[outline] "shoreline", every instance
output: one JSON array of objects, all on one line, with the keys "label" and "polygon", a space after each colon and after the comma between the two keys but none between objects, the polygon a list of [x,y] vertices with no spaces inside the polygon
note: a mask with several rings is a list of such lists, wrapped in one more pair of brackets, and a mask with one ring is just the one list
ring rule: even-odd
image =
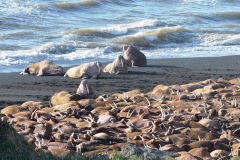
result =
[{"label": "shoreline", "polygon": [[[217,80],[218,78],[231,79],[239,77],[240,69],[240,55],[235,56],[213,57],[180,58],[152,59],[148,59],[148,67],[139,67],[129,68],[129,74],[114,74],[102,73],[98,79],[88,79],[89,82],[97,96],[105,94],[121,93],[135,89],[140,89],[141,93],[146,93],[150,91],[159,84],[169,85],[178,84],[183,84],[198,81],[209,79]],[[68,77],[56,76],[43,76],[39,77],[30,75],[20,75],[20,72],[13,72],[11,73],[0,73],[1,77],[0,92],[0,107],[2,108],[13,104],[20,105],[26,101],[38,101],[42,102],[48,106],[48,102],[55,92],[67,91],[73,94],[75,93],[82,79],[72,79]],[[103,63],[102,68],[103,69],[108,63]],[[70,67],[64,68],[65,72]]]}]

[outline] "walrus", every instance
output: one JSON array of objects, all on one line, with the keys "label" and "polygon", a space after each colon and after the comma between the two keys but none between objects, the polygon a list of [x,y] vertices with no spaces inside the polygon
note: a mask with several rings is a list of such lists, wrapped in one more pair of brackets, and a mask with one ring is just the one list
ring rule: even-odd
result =
[{"label": "walrus", "polygon": [[137,66],[139,67],[143,67],[147,66],[147,60],[145,55],[140,51],[136,48],[131,45],[125,45],[124,47],[123,45],[124,58],[126,61],[128,66],[131,67]]},{"label": "walrus", "polygon": [[57,65],[52,62],[48,60],[42,60],[44,61],[39,61],[41,62],[31,64],[23,70],[20,74],[25,75],[31,74],[34,75],[38,76],[51,75],[63,75],[64,73],[64,71],[62,67],[58,65]]},{"label": "walrus", "polygon": [[65,77],[76,78],[80,78],[84,79],[89,78],[97,78],[101,73],[101,63],[96,61],[92,62],[85,63],[81,65],[68,69],[64,76]]},{"label": "walrus", "polygon": [[70,92],[64,91],[60,91],[62,92],[58,92],[56,93],[52,96],[50,101],[52,106],[60,105],[65,103],[71,100],[72,94],[68,93]]},{"label": "walrus", "polygon": [[119,55],[114,61],[106,66],[103,70],[103,72],[106,72],[112,74],[126,73],[128,72],[128,68],[127,63],[123,56],[121,55]]},{"label": "walrus", "polygon": [[85,78],[84,80],[82,80],[76,92],[76,94],[81,96],[83,98],[95,98],[95,95],[93,90],[91,86]]}]

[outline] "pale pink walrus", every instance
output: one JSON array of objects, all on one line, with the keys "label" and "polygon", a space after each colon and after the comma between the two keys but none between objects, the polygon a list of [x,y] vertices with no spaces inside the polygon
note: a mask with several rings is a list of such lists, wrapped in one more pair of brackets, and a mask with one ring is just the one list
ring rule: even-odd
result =
[{"label": "pale pink walrus", "polygon": [[76,92],[76,94],[81,96],[83,98],[94,98],[95,96],[93,89],[86,79],[82,80]]},{"label": "pale pink walrus", "polygon": [[38,76],[49,75],[63,75],[64,73],[64,71],[62,67],[58,65],[57,65],[52,62],[48,60],[45,60],[41,61],[37,63],[31,64],[23,70],[20,74],[24,75],[31,74]]},{"label": "pale pink walrus", "polygon": [[128,73],[128,68],[127,63],[123,56],[121,55],[119,55],[113,62],[108,64],[103,70],[103,72],[106,72],[112,74],[127,73]]},{"label": "pale pink walrus", "polygon": [[90,78],[97,78],[101,73],[101,63],[94,61],[95,62],[91,62],[85,63],[81,65],[68,69],[64,76],[64,77],[77,78],[83,78],[81,79]]},{"label": "pale pink walrus", "polygon": [[145,55],[140,51],[136,48],[131,45],[126,45],[124,46],[123,47],[124,58],[127,62],[127,65],[130,67],[139,66],[137,67],[142,67],[147,66],[147,60]]}]

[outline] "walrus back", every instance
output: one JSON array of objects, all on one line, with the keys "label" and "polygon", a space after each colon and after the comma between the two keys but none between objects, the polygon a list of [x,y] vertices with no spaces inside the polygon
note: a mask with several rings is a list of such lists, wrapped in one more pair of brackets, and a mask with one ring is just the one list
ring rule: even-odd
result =
[{"label": "walrus back", "polygon": [[103,72],[110,73],[114,73],[113,68],[113,63],[109,63],[103,70]]},{"label": "walrus back", "polygon": [[50,63],[49,67],[48,65],[44,73],[50,75],[63,75],[64,73],[64,71],[62,67],[58,65],[52,63],[51,65]]},{"label": "walrus back", "polygon": [[147,61],[146,57],[141,51],[134,47],[130,45],[128,45],[123,47],[124,54],[124,58],[127,62],[128,66],[131,67],[134,65],[135,66],[143,67],[147,66]]},{"label": "walrus back", "polygon": [[64,75],[64,77],[76,78],[80,78],[80,69],[81,65],[79,66],[73,67],[68,69]]},{"label": "walrus back", "polygon": [[99,76],[101,73],[101,64],[98,62],[88,62],[90,63],[85,63],[81,65],[80,74],[81,74],[80,78],[81,77],[85,74],[89,75],[88,76],[88,78],[90,78],[94,76]]},{"label": "walrus back", "polygon": [[64,104],[66,102],[70,100],[70,98],[72,95],[66,91],[60,91],[62,92],[58,92],[56,93],[52,96],[50,101],[52,106]]}]

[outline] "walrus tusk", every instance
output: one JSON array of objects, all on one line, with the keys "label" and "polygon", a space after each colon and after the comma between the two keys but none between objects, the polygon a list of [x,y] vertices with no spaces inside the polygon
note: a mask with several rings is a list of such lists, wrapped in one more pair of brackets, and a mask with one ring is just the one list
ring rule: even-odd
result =
[{"label": "walrus tusk", "polygon": [[34,115],[37,110],[36,108],[32,113],[31,115],[31,119],[35,118],[34,117]]},{"label": "walrus tusk", "polygon": [[138,135],[138,137],[140,137],[142,141],[146,141],[145,140],[142,136],[143,135]]},{"label": "walrus tusk", "polygon": [[165,118],[166,116],[165,111],[163,111],[161,106],[159,106],[160,110],[161,110],[162,118]]},{"label": "walrus tusk", "polygon": [[151,105],[149,100],[147,99],[149,98],[143,97],[147,100],[148,104],[148,107],[152,106]]},{"label": "walrus tusk", "polygon": [[130,113],[128,118],[130,118],[135,110],[135,109]]},{"label": "walrus tusk", "polygon": [[116,108],[118,108],[116,104],[116,103],[113,102],[113,104],[114,104]]},{"label": "walrus tusk", "polygon": [[128,116],[129,118],[130,110],[128,110],[127,114],[127,118]]},{"label": "walrus tusk", "polygon": [[123,67],[123,60],[121,59],[122,69]]},{"label": "walrus tusk", "polygon": [[86,85],[88,96],[90,94],[87,84]]},{"label": "walrus tusk", "polygon": [[16,117],[12,119],[9,123],[10,124],[14,123],[13,122],[16,118]]},{"label": "walrus tusk", "polygon": [[90,120],[90,122],[94,122],[94,119],[93,119],[88,116],[86,118]]},{"label": "walrus tusk", "polygon": [[178,89],[176,93],[178,95],[180,95],[180,93]]},{"label": "walrus tusk", "polygon": [[198,136],[198,140],[201,141],[201,139],[199,135]]},{"label": "walrus tusk", "polygon": [[111,104],[109,105],[113,108],[111,109],[115,109],[118,108],[116,104],[113,102],[114,105]]},{"label": "walrus tusk", "polygon": [[44,139],[42,137],[42,146],[44,146]]},{"label": "walrus tusk", "polygon": [[204,109],[205,113],[207,113],[205,106]]},{"label": "walrus tusk", "polygon": [[152,133],[151,135],[155,138],[158,138]]},{"label": "walrus tusk", "polygon": [[101,73],[101,66],[98,62],[99,70],[99,76]]},{"label": "walrus tusk", "polygon": [[56,112],[62,117],[63,116],[60,112]]},{"label": "walrus tusk", "polygon": [[61,133],[62,135],[63,133],[63,132],[58,126],[57,128]]},{"label": "walrus tusk", "polygon": [[233,98],[232,103],[233,107],[237,107],[237,103],[236,98]]},{"label": "walrus tusk", "polygon": [[167,131],[166,135],[169,135],[171,132],[171,127],[170,125]]},{"label": "walrus tusk", "polygon": [[222,151],[222,149],[217,155],[217,157],[219,157]]},{"label": "walrus tusk", "polygon": [[163,125],[166,131],[167,130],[168,130],[165,125],[164,123]]},{"label": "walrus tusk", "polygon": [[38,118],[36,118],[38,123],[43,124],[43,123],[38,116],[36,112],[36,117]]},{"label": "walrus tusk", "polygon": [[41,146],[41,143],[39,137],[36,137],[39,135],[37,133],[33,135],[38,143],[38,147],[40,150]]},{"label": "walrus tusk", "polygon": [[49,105],[51,109],[53,107],[51,103],[51,101],[49,101]]},{"label": "walrus tusk", "polygon": [[221,99],[219,100],[220,104],[220,108],[223,108],[224,106],[224,104],[223,99]]},{"label": "walrus tusk", "polygon": [[99,96],[104,100],[102,101],[106,101],[106,100],[103,96]]},{"label": "walrus tusk", "polygon": [[134,126],[130,119],[128,119],[128,120],[132,126]]},{"label": "walrus tusk", "polygon": [[115,105],[114,107],[112,104],[109,105],[113,108],[111,109],[115,109]]}]

